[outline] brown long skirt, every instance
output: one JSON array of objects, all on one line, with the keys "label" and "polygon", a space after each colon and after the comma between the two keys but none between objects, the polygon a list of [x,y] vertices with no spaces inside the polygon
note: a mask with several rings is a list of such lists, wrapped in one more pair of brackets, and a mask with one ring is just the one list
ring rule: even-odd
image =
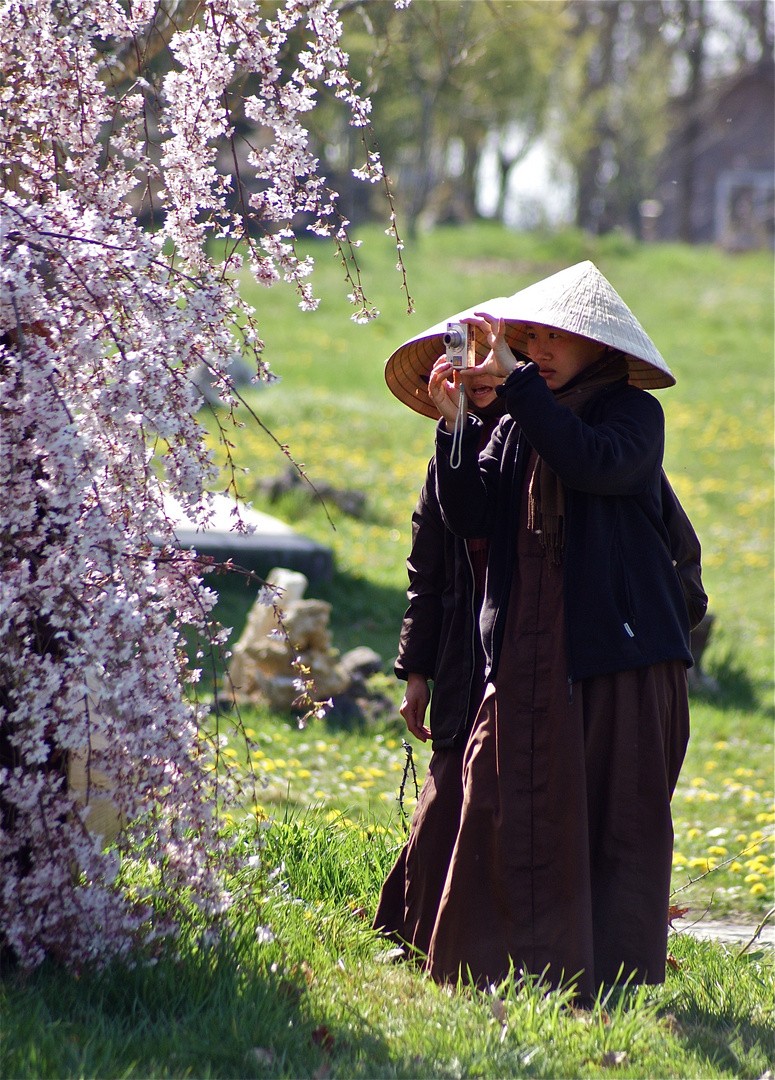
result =
[{"label": "brown long skirt", "polygon": [[426,775],[412,819],[410,835],[383,885],[373,925],[399,944],[406,944],[415,956],[424,959],[427,953],[458,832],[463,798],[462,767],[464,748],[437,750],[431,757]]},{"label": "brown long skirt", "polygon": [[523,527],[496,685],[489,685],[465,751],[461,820],[429,947],[428,968],[437,980],[456,980],[460,973],[481,985],[501,980],[512,965],[558,985],[573,980],[581,997],[594,994],[598,986],[621,977],[653,983],[664,979],[673,832],[669,805],[687,745],[689,724],[686,669],[682,660],[593,678],[569,686],[564,636],[561,567],[550,566],[536,537]]}]

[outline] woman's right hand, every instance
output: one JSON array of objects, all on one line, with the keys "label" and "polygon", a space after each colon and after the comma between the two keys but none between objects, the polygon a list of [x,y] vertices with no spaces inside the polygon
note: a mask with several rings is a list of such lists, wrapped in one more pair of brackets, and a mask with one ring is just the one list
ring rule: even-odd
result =
[{"label": "woman's right hand", "polygon": [[430,372],[428,387],[429,396],[445,421],[448,432],[453,432],[458,411],[461,390],[455,381],[450,381],[450,376],[455,377],[455,370],[443,355],[436,362]]},{"label": "woman's right hand", "polygon": [[407,725],[409,732],[422,742],[426,742],[432,735],[430,727],[424,726],[423,721],[430,698],[430,690],[427,677],[418,673],[409,673],[407,677],[407,684],[405,694],[399,710]]}]

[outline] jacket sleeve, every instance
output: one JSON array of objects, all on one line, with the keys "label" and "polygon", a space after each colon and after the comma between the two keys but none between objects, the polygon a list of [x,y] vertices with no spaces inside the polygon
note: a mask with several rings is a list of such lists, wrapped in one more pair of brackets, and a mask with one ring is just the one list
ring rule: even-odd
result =
[{"label": "jacket sleeve", "polygon": [[397,677],[406,680],[409,673],[416,672],[430,678],[434,677],[443,616],[442,599],[446,580],[445,529],[436,495],[434,466],[431,461],[412,519],[412,546],[407,562],[409,585],[407,592],[409,605],[405,613],[400,634],[398,655],[394,668]]},{"label": "jacket sleeve", "polygon": [[502,422],[495,429],[486,448],[479,454],[480,422],[469,415],[467,427],[463,431],[458,465],[452,464],[453,436],[447,431],[443,419],[438,423],[436,439],[436,491],[444,522],[455,535],[467,538],[482,538],[490,536],[494,526],[503,438]]},{"label": "jacket sleeve", "polygon": [[672,560],[680,580],[689,618],[690,630],[694,630],[707,612],[708,598],[703,587],[701,573],[701,549],[700,542],[682,505],[675,494],[664,471],[661,472],[661,482],[662,518],[668,533]]},{"label": "jacket sleeve", "polygon": [[607,393],[603,419],[596,423],[583,420],[555,398],[533,362],[517,368],[509,377],[503,387],[509,412],[519,425],[527,440],[568,488],[592,494],[609,496],[638,495],[648,485],[662,459],[664,444],[664,417],[660,403],[651,394],[626,384]]}]

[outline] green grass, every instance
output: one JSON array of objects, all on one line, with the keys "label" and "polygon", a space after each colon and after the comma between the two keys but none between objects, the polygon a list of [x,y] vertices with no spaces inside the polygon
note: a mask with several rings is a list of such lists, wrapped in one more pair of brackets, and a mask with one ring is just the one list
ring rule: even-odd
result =
[{"label": "green grass", "polygon": [[[490,224],[424,235],[404,253],[418,314],[408,317],[390,244],[378,229],[366,230],[360,254],[367,291],[384,314],[367,328],[349,323],[341,271],[324,246],[317,246],[320,310],[301,314],[289,288],[254,294],[268,359],[283,380],[248,396],[261,417],[315,481],[366,493],[366,515],[354,519],[330,506],[335,532],[318,502],[296,491],[273,505],[260,492],[260,481],[285,471],[286,459],[252,423],[234,433],[244,495],[334,549],[335,578],[308,591],[331,602],[334,645],[341,651],[366,643],[383,655],[384,671],[373,683],[394,705],[386,718],[360,726],[319,719],[305,729],[260,707],[242,710],[242,731],[225,749],[244,768],[250,758],[257,784],[229,814],[242,868],[229,884],[235,900],[228,933],[215,943],[185,934],[161,957],[99,972],[66,972],[48,964],[28,975],[6,971],[0,984],[0,1075],[10,1077],[544,1077],[759,1078],[774,1065],[772,950],[738,950],[672,934],[667,982],[661,988],[615,990],[588,1011],[572,1007],[567,996],[512,977],[496,994],[442,990],[409,965],[393,963],[387,945],[368,929],[379,889],[405,833],[397,798],[404,774],[403,723],[397,713],[401,690],[391,671],[404,604],[410,515],[432,450],[434,425],[394,401],[383,382],[383,362],[396,345],[469,303],[513,291],[574,261],[590,257],[608,277],[652,335],[679,380],[675,388],[658,393],[668,416],[667,468],[703,542],[706,584],[717,621],[705,666],[720,688],[692,700],[693,735],[674,803],[676,830],[675,901],[695,918],[709,906],[712,916],[735,914],[755,925],[772,903],[772,623],[772,255],[726,255],[713,249],[636,245],[622,238],[516,236]],[[220,616],[238,637],[256,590],[235,579],[217,578]],[[247,823],[255,802],[271,825],[256,835]],[[415,743],[414,758],[421,783],[429,751]],[[409,775],[402,804],[410,814],[415,790]]]},{"label": "green grass", "polygon": [[153,964],[117,965],[102,973],[68,973],[47,965],[27,977],[5,977],[0,998],[3,1029],[0,1074],[10,1077],[357,1077],[594,1077],[759,1078],[766,1072],[772,1045],[772,957],[760,951],[742,953],[682,936],[670,938],[671,961],[665,986],[650,988],[617,987],[601,993],[592,1008],[574,1008],[568,990],[550,991],[516,973],[490,992],[441,989],[411,966],[395,962],[386,944],[368,929],[369,912],[393,854],[384,832],[369,822],[310,812],[283,817],[263,833],[260,849],[251,830],[234,835],[244,866],[234,881],[230,933],[216,944],[184,938]]}]

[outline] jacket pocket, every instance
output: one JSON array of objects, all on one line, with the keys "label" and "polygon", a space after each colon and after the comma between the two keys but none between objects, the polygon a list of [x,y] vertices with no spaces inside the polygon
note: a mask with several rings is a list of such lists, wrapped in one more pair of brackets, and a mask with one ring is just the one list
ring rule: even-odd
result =
[{"label": "jacket pocket", "polygon": [[636,623],[629,577],[627,570],[627,562],[625,558],[618,539],[615,539],[612,555],[613,569],[612,579],[614,588],[614,598],[623,631],[629,638],[635,638]]}]

